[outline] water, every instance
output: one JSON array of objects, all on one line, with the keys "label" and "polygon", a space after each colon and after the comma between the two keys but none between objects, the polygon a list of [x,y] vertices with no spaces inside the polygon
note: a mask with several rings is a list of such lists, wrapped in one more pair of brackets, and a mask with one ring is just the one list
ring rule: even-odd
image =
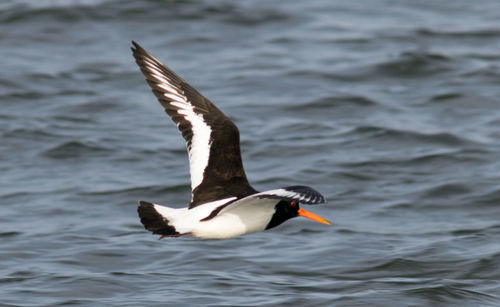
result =
[{"label": "water", "polygon": [[[174,306],[185,305],[242,306],[500,306],[500,86],[500,4],[496,1],[308,1],[146,1],[126,0],[36,1],[7,0],[0,3],[0,136],[0,226],[0,294],[2,306]],[[323,193],[330,203],[308,209],[334,222],[332,228],[300,218],[269,231],[222,241],[205,241],[189,238],[158,240],[141,226],[135,210],[140,199],[181,207],[189,200],[188,162],[182,138],[150,92],[130,54],[130,40],[136,40],[217,104],[240,127],[244,164],[250,181],[259,191],[294,184],[310,185]]]}]

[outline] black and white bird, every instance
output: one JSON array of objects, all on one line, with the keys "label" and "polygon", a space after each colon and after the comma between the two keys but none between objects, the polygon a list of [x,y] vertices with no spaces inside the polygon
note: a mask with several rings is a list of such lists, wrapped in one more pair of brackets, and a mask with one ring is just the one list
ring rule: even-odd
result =
[{"label": "black and white bird", "polygon": [[132,51],[137,63],[156,97],[177,126],[185,140],[189,158],[191,181],[191,200],[187,208],[172,208],[143,201],[139,202],[138,213],[142,223],[146,229],[162,237],[175,237],[187,235],[205,239],[226,239],[241,235],[270,229],[293,217],[302,216],[324,224],[331,225],[328,221],[301,208],[300,204],[310,205],[324,203],[325,199],[318,191],[306,186],[292,186],[261,192],[256,191],[248,182],[243,168],[240,150],[239,131],[235,124],[213,104],[201,94],[136,43],[132,42]]}]

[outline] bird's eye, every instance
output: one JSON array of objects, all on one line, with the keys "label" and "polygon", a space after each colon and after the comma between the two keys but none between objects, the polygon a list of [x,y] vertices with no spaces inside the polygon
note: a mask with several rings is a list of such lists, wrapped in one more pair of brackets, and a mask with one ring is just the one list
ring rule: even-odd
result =
[{"label": "bird's eye", "polygon": [[293,207],[297,205],[298,204],[294,201],[293,201],[289,203],[291,204],[290,205]]}]

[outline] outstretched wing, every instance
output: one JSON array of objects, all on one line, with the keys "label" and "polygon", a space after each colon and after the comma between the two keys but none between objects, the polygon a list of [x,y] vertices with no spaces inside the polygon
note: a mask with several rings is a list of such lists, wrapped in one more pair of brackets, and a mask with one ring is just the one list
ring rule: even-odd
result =
[{"label": "outstretched wing", "polygon": [[228,211],[237,209],[243,206],[254,206],[256,211],[263,208],[261,207],[274,207],[280,200],[291,201],[296,201],[301,204],[312,205],[326,203],[324,196],[312,188],[307,186],[292,186],[288,187],[256,193],[240,199],[235,200],[231,200],[221,205],[213,210],[210,215],[201,220],[204,221],[209,220],[220,214]]},{"label": "outstretched wing", "polygon": [[325,197],[317,191],[310,187],[306,186],[290,186],[288,187],[282,188],[263,192],[252,195],[252,196],[260,198],[264,198],[279,199],[290,201],[294,200],[302,204],[312,205],[325,203]]},{"label": "outstretched wing", "polygon": [[243,167],[240,152],[239,132],[235,124],[227,117],[213,104],[181,78],[165,66],[136,43],[132,41],[133,47],[131,48],[135,59],[153,92],[167,113],[177,126],[186,142],[190,165],[192,199],[189,207],[191,208],[204,203],[233,196],[243,197],[256,192],[248,183]]}]

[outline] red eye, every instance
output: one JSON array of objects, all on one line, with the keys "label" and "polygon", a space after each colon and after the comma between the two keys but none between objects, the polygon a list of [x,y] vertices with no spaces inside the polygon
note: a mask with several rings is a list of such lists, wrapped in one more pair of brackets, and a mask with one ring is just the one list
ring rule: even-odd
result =
[{"label": "red eye", "polygon": [[292,207],[296,206],[297,203],[295,201],[291,201],[293,202],[290,202],[290,204]]}]

